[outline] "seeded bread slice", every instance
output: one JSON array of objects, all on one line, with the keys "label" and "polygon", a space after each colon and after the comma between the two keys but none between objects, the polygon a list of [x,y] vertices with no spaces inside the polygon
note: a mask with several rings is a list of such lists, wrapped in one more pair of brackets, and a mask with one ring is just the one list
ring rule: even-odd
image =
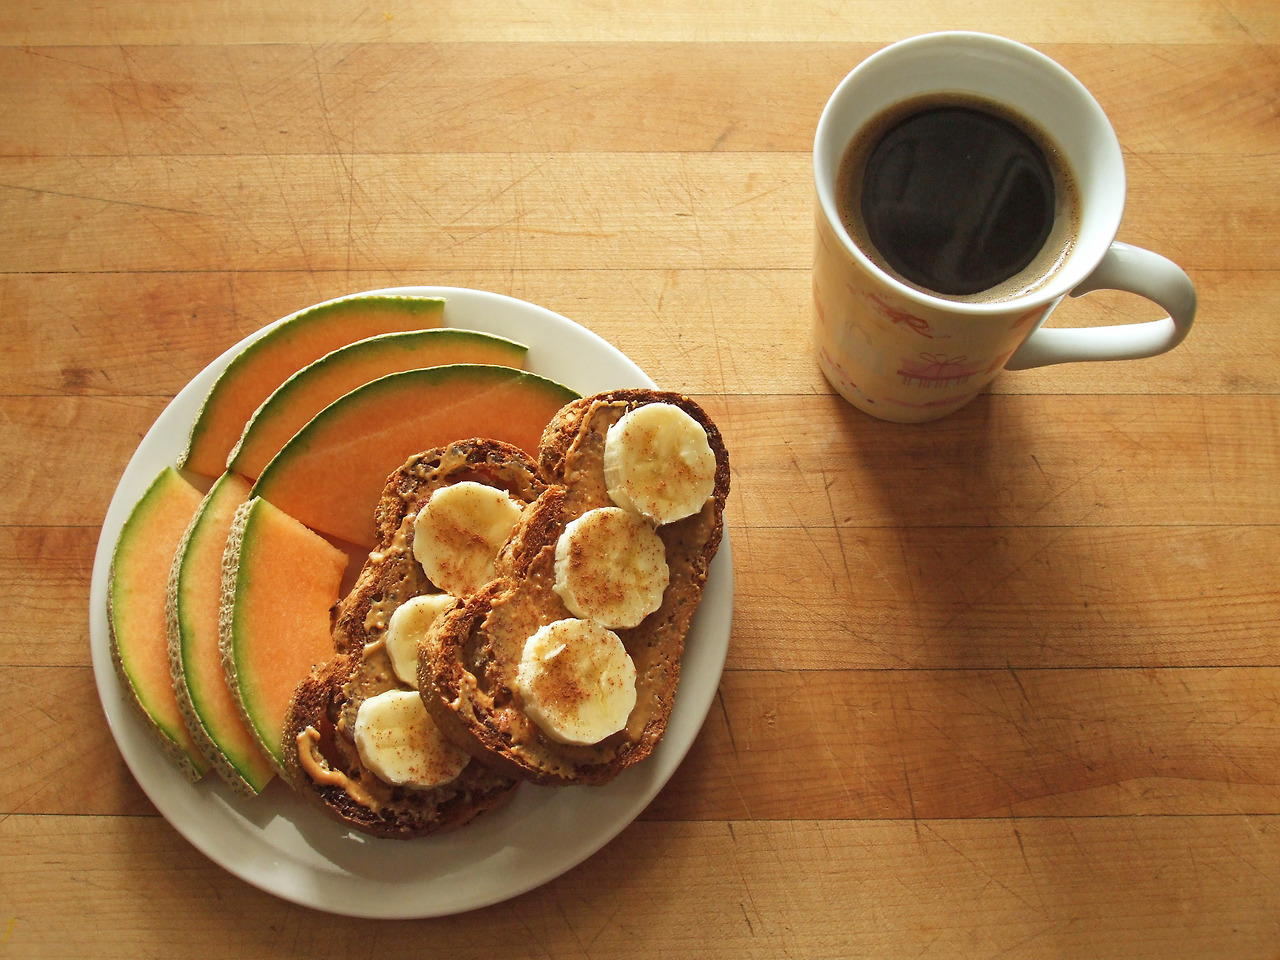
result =
[{"label": "seeded bread slice", "polygon": [[[540,471],[549,488],[522,516],[496,563],[497,578],[477,593],[445,610],[419,648],[419,685],[425,704],[444,734],[486,764],[507,775],[545,784],[601,784],[648,756],[663,735],[674,701],[686,635],[723,532],[723,511],[730,484],[729,459],[720,431],[697,403],[684,395],[648,390],[618,390],[571,402],[557,414],[544,432],[540,452]],[[624,729],[592,746],[571,746],[549,739],[525,712],[514,681],[525,640],[543,625],[572,616],[553,589],[555,544],[567,524],[592,508],[611,506],[603,476],[604,441],[608,428],[630,410],[655,401],[680,406],[704,427],[716,459],[715,491],[699,514],[658,528],[671,573],[661,607],[635,628],[615,630],[637,667],[637,704]]]},{"label": "seeded bread slice", "polygon": [[376,511],[378,540],[350,593],[337,606],[334,629],[335,657],[318,668],[296,688],[286,720],[283,751],[287,780],[333,818],[364,832],[383,837],[411,838],[462,825],[505,801],[518,784],[512,779],[473,760],[452,783],[426,790],[394,786],[379,779],[361,762],[352,733],[360,703],[385,691],[404,688],[395,675],[383,641],[389,619],[399,605],[422,593],[437,592],[413,557],[413,524],[419,507],[440,487],[470,479],[504,489],[523,504],[535,500],[544,490],[533,462],[516,447],[490,440],[469,440],[415,456],[391,476]]}]

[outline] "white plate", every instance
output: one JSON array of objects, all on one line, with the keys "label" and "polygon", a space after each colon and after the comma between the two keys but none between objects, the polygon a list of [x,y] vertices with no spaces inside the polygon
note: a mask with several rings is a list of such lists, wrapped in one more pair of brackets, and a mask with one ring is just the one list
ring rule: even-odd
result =
[{"label": "white plate", "polygon": [[[688,638],[678,697],[662,742],[652,756],[604,787],[541,788],[523,784],[507,807],[453,833],[411,841],[380,840],[349,831],[305,803],[278,780],[254,801],[237,798],[212,774],[190,785],[162,755],[143,723],[125,699],[110,659],[105,603],[107,574],[114,545],[127,514],[162,466],[176,463],[199,405],[220,370],[259,332],[219,357],[180,392],[148,431],[124,472],[107,513],[96,552],[90,600],[90,635],[96,683],[112,733],[134,777],[167,820],[200,851],[235,875],[281,898],[333,913],[380,918],[416,918],[451,914],[498,902],[543,884],[591,856],[630,823],[667,782],[696,737],[715,695],[727,653],[732,605],[732,562],[727,533],[711,568],[703,600]],[[653,387],[652,381],[615,347],[578,325],[546,309],[502,295],[458,288],[402,287],[378,292],[445,297],[445,324],[495,333],[529,345],[526,368],[588,394],[619,387]]]}]

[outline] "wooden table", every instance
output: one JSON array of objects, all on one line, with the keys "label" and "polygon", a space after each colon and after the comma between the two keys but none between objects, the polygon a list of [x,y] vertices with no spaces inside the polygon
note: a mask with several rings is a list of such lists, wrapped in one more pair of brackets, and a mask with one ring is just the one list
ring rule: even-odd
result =
[{"label": "wooden table", "polygon": [[[0,9],[0,571],[5,615],[0,619],[0,957],[1275,957],[1280,950],[1280,330],[1279,10],[1273,0],[1137,0],[1124,4],[864,0],[857,3],[446,1],[38,4],[9,0]],[[737,580],[732,643],[718,698],[688,759],[643,816],[586,864],[502,906],[433,921],[354,921],[291,905],[238,880],[197,853],[160,817],[129,774],[106,726],[93,681],[86,611],[94,551],[107,503],[140,437],[180,387],[226,347],[270,320],[327,297],[390,284],[453,284],[507,293],[556,310],[611,340],[662,385],[698,396],[724,428],[735,466],[728,514]],[[823,381],[810,350],[811,137],[826,96],[848,70],[886,42],[939,28],[985,29],[1031,43],[1073,70],[1108,110],[1127,156],[1130,199],[1120,238],[1163,252],[1189,271],[1202,298],[1196,330],[1174,354],[1144,362],[1059,367],[1007,375],[957,416],[918,428],[879,423],[843,405]],[[1121,294],[1096,294],[1062,309],[1075,324],[1152,318],[1153,307]]]}]

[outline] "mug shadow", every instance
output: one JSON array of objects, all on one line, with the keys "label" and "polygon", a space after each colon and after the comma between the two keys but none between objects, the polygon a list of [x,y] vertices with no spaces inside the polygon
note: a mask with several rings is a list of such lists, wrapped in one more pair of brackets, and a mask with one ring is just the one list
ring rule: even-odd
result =
[{"label": "mug shadow", "polygon": [[1107,604],[1092,585],[1099,558],[1093,536],[1081,535],[1081,500],[1062,495],[1069,482],[1046,480],[1040,464],[1054,470],[1053,436],[1046,432],[1042,405],[1055,399],[984,393],[952,416],[927,424],[906,426],[875,421],[850,408],[838,413],[843,449],[851,453],[863,521],[877,526],[841,530],[847,544],[857,537],[894,588],[876,595],[887,611],[856,658],[883,673],[886,694],[896,691],[904,731],[896,747],[913,786],[912,811],[933,818],[1050,813],[1073,805],[1069,797],[1112,788],[1135,770],[1079,732],[1100,722],[1109,709],[1097,699],[1096,683],[1072,668],[1099,666],[1117,626],[1105,623]]},{"label": "mug shadow", "polygon": [[[1035,483],[1042,459],[1037,450],[1046,440],[1035,430],[1035,397],[983,394],[944,419],[922,424],[897,424],[878,421],[842,403],[837,416],[842,447],[852,452],[859,495],[866,498],[858,513],[885,531],[882,561],[900,566],[893,576],[911,603],[894,614],[906,620],[915,641],[899,660],[905,666],[929,669],[982,668],[1026,668],[1082,662],[1059,644],[1060,639],[1079,630],[1080,591],[1062,571],[1080,569],[1068,554],[1075,541],[1062,536],[1047,486]],[[1054,569],[1039,569],[1040,557],[1051,550]]]},{"label": "mug shadow", "polygon": [[902,819],[909,819],[925,857],[946,859],[956,852],[967,818],[1007,819],[1009,830],[993,829],[990,846],[957,867],[1004,874],[1010,893],[1034,889],[1041,905],[1055,914],[1072,915],[1082,907],[1070,867],[1059,872],[1045,856],[1059,833],[1072,833],[1072,815],[1086,811],[1127,775],[1124,763],[1079,732],[1097,713],[1077,698],[1094,684],[1081,685],[1074,671],[1053,669],[1091,664],[1089,644],[1071,645],[1089,630],[1090,592],[1080,573],[1089,568],[1088,539],[1065,535],[1078,523],[1039,472],[1053,438],[1045,435],[1041,397],[984,393],[950,417],[918,426],[882,423],[846,406],[838,415],[842,441],[852,453],[860,493],[876,500],[866,505],[867,520],[894,528],[900,577],[909,592],[896,615],[907,621],[891,635],[912,638],[881,685],[895,720],[884,767],[900,762],[902,778],[895,789]]}]

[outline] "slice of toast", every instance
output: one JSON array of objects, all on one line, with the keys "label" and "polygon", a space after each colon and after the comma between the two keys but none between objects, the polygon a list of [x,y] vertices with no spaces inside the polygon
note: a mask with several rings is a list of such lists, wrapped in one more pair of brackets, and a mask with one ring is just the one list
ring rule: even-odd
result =
[{"label": "slice of toast", "polygon": [[[424,702],[444,735],[486,764],[507,775],[544,784],[601,784],[648,756],[661,738],[674,702],[685,638],[723,531],[723,511],[730,480],[728,455],[719,430],[699,405],[684,395],[647,390],[618,390],[575,401],[563,408],[545,429],[540,450],[540,470],[549,488],[522,516],[498,558],[495,579],[471,597],[445,610],[419,647],[419,684]],[[602,471],[607,429],[633,408],[658,402],[678,405],[703,426],[716,460],[714,492],[698,514],[656,528],[665,548],[671,578],[659,609],[633,628],[615,630],[635,665],[637,700],[624,729],[590,746],[566,745],[548,737],[526,713],[514,680],[526,640],[542,626],[573,616],[553,588],[556,544],[566,525],[592,508],[612,506]]]},{"label": "slice of toast", "polygon": [[361,759],[353,736],[356,714],[364,700],[389,690],[408,689],[397,679],[383,642],[394,609],[415,596],[436,591],[413,556],[412,543],[416,512],[436,489],[468,479],[504,489],[522,504],[532,502],[545,490],[532,461],[518,448],[491,440],[468,440],[414,456],[391,476],[376,510],[378,540],[350,593],[337,605],[334,629],[335,657],[318,668],[296,688],[287,717],[284,739],[284,763],[288,782],[329,815],[361,831],[382,837],[411,838],[464,824],[507,799],[517,782],[482,764],[471,761],[454,781],[428,790],[396,786],[377,778]]}]

